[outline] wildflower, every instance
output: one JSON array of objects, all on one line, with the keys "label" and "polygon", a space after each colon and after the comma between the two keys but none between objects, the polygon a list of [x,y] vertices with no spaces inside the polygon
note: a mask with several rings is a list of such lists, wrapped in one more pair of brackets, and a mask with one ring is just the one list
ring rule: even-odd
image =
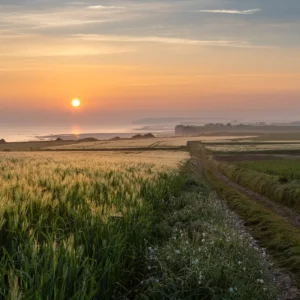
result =
[{"label": "wildflower", "polygon": [[263,284],[264,282],[264,280],[262,279],[257,279],[257,282]]},{"label": "wildflower", "polygon": [[192,262],[193,266],[194,265],[199,263],[199,260],[197,259],[193,261]]},{"label": "wildflower", "polygon": [[151,266],[148,266],[148,270],[151,270]]},{"label": "wildflower", "polygon": [[203,277],[202,272],[200,272],[199,275],[199,281],[201,281]]},{"label": "wildflower", "polygon": [[168,261],[171,257],[169,256],[167,256]]},{"label": "wildflower", "polygon": [[234,291],[234,289],[230,287],[229,290],[230,293],[233,293]]},{"label": "wildflower", "polygon": [[176,255],[177,254],[180,254],[180,250],[175,250]]},{"label": "wildflower", "polygon": [[241,265],[243,263],[240,261],[238,261],[238,265]]}]

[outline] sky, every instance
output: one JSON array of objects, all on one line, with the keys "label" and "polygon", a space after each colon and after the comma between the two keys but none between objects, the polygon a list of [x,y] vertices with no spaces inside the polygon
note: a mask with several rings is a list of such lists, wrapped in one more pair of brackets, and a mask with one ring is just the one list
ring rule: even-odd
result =
[{"label": "sky", "polygon": [[[300,101],[300,0],[178,0],[161,1],[149,0],[107,0],[103,1],[41,0],[0,0],[0,124],[45,124],[71,122],[90,124],[120,123],[145,117],[198,116],[225,115],[236,119],[240,116],[252,116],[263,119],[268,116],[275,116],[282,119],[299,119]],[[76,110],[69,105],[73,98],[80,98],[83,104]]]}]

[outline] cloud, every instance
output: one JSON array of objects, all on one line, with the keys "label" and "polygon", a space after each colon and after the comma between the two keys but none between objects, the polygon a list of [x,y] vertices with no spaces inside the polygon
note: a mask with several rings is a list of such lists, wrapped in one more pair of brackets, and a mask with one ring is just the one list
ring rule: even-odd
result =
[{"label": "cloud", "polygon": [[[119,47],[119,46],[101,43],[101,44],[92,42],[82,43],[72,37],[50,38],[46,38],[40,35],[0,35],[0,40],[5,42],[0,49],[0,57],[27,57],[31,58],[48,57],[69,57],[109,55],[127,53],[136,51],[131,46],[125,46]],[[24,43],[26,43],[26,47],[23,47]]]},{"label": "cloud", "polygon": [[86,34],[79,34],[73,36],[77,38],[86,41],[103,42],[110,42],[115,43],[113,42],[132,43],[153,43],[173,45],[182,45],[189,46],[187,45],[212,46],[224,47],[247,48],[266,48],[265,46],[255,45],[249,43],[245,41],[231,40],[208,40],[190,39],[170,37],[150,36],[134,36],[112,35],[108,35]]},{"label": "cloud", "polygon": [[247,15],[251,15],[261,11],[261,9],[257,8],[258,9],[242,10],[228,10],[224,9],[214,10],[198,10],[198,12],[205,13],[223,14],[230,14]]},{"label": "cloud", "polygon": [[122,10],[126,8],[119,6],[111,6],[95,5],[91,5],[93,6],[88,6],[87,9],[103,10]]},{"label": "cloud", "polygon": [[47,28],[54,28],[67,27],[82,26],[92,24],[111,23],[120,22],[131,18],[130,16],[122,11],[122,7],[112,6],[102,6],[102,5],[79,8],[78,5],[82,2],[72,2],[77,7],[67,7],[51,9],[47,10],[25,11],[15,9],[14,11],[5,10],[0,12],[0,29],[4,28],[12,30],[10,31],[19,30],[22,32],[32,30]]}]

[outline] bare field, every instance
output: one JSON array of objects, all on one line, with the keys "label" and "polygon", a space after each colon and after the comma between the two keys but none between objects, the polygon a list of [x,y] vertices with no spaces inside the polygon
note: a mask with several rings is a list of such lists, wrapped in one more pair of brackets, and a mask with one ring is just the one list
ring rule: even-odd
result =
[{"label": "bare field", "polygon": [[278,159],[282,158],[278,155],[269,155],[251,154],[240,154],[236,155],[214,155],[214,159],[217,161],[222,162],[226,162],[233,163],[237,162],[254,161],[262,161]]},{"label": "bare field", "polygon": [[293,150],[299,150],[300,152],[300,144],[263,144],[245,145],[241,145],[236,144],[232,145],[211,145],[213,146],[207,145],[206,148],[215,152],[225,152],[223,153],[230,152],[240,152],[240,153],[265,151],[284,150],[288,151]]},{"label": "bare field", "polygon": [[285,142],[300,141],[300,132],[291,132],[289,133],[280,132],[276,133],[260,134],[259,136],[255,137],[245,138],[245,140],[250,141],[261,141],[280,142]]},{"label": "bare field", "polygon": [[68,145],[77,144],[80,142],[72,141],[32,141],[30,142],[12,142],[8,143],[0,144],[0,151],[38,151],[46,147],[56,147]]},{"label": "bare field", "polygon": [[228,141],[242,138],[235,136],[203,136],[201,137],[179,137],[142,139],[131,139],[115,141],[101,141],[81,143],[80,144],[66,145],[50,147],[45,148],[54,149],[78,149],[82,150],[87,149],[106,149],[143,148],[166,148],[186,146],[188,141],[211,142],[215,142]]}]

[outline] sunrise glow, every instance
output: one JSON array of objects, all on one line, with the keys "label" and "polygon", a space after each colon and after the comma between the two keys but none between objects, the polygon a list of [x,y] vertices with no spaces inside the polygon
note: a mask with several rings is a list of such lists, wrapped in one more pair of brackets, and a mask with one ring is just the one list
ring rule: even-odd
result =
[{"label": "sunrise glow", "polygon": [[72,102],[72,106],[75,107],[79,107],[81,105],[81,101],[78,99],[73,99]]}]

